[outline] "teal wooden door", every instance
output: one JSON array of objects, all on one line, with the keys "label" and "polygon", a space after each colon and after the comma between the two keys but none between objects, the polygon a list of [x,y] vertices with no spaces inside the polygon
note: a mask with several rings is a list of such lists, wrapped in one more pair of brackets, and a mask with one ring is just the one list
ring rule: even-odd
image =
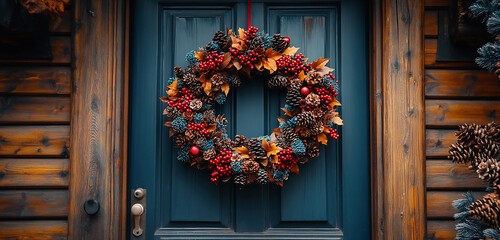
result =
[{"label": "teal wooden door", "polygon": [[[292,175],[283,188],[272,185],[264,186],[254,185],[242,190],[230,183],[217,186],[210,182],[208,174],[187,166],[177,160],[174,144],[168,137],[168,128],[163,126],[164,118],[161,113],[165,105],[157,99],[166,91],[166,80],[173,75],[173,66],[186,66],[185,53],[205,45],[217,30],[241,27],[246,28],[246,1],[134,1],[132,11],[132,31],[129,151],[129,189],[140,187],[148,189],[146,229],[147,239],[366,239],[370,239],[368,124],[368,110],[366,5],[363,0],[337,1],[318,1],[315,5],[305,1],[252,1],[252,25],[268,33],[279,33],[292,39],[291,46],[301,47],[299,51],[311,59],[328,56],[331,60],[329,66],[336,69],[335,74],[340,81],[340,100],[343,104],[341,111],[345,124],[340,130],[341,138],[322,149],[320,157],[302,166],[298,176]],[[250,81],[230,93],[228,102],[219,109],[229,120],[228,135],[242,134],[248,137],[256,137],[270,133],[278,124],[276,118],[280,113],[280,107],[284,105],[284,93],[268,90],[264,81]]]}]

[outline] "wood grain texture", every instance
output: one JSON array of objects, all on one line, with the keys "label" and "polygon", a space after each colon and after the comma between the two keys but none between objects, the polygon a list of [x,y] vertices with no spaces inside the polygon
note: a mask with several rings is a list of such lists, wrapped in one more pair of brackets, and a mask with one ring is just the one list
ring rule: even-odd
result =
[{"label": "wood grain texture", "polygon": [[42,63],[47,64],[45,63],[60,64],[71,64],[71,36],[50,36],[49,39],[52,51],[52,59],[48,60],[33,60],[29,59],[15,60],[3,60],[5,59],[0,60],[0,63],[25,63],[29,64],[34,63]]},{"label": "wood grain texture", "polygon": [[427,224],[427,228],[428,232],[427,235],[427,239],[434,240],[454,240],[456,235],[456,232],[455,228],[456,222],[452,220],[430,220]]},{"label": "wood grain texture", "polygon": [[432,69],[427,69],[425,72],[425,92],[426,96],[439,97],[441,96],[446,97],[500,97],[500,82],[495,74],[480,70],[454,70]]},{"label": "wood grain texture", "polygon": [[[127,101],[124,97],[124,90],[127,83],[127,53],[126,42],[128,38],[126,25],[128,1],[110,0],[76,0],[74,4],[75,21],[82,25],[75,33],[75,60],[74,87],[72,107],[72,145],[71,150],[72,162],[70,170],[71,174],[69,224],[69,239],[125,239],[126,233],[126,174],[126,160],[124,156],[124,146],[127,126],[125,113],[127,106]],[[81,207],[87,199],[92,199],[99,201],[101,209],[91,220]]]},{"label": "wood grain texture", "polygon": [[500,118],[500,101],[478,101],[456,100],[425,100],[426,114],[426,125],[453,126],[457,126],[466,123],[477,123],[483,125],[496,120]]},{"label": "wood grain texture", "polygon": [[68,212],[69,202],[69,195],[68,190],[0,190],[0,219],[11,218],[36,217],[66,217]]},{"label": "wood grain texture", "polygon": [[426,38],[425,41],[425,52],[424,59],[425,67],[428,68],[472,68],[479,69],[479,68],[475,63],[471,61],[461,62],[437,61],[436,62],[437,53],[438,39],[436,38]]},{"label": "wood grain texture", "polygon": [[71,71],[70,67],[0,67],[0,93],[22,93],[45,94],[70,94],[71,90]]},{"label": "wood grain texture", "polygon": [[441,157],[445,158],[448,154],[448,150],[451,145],[456,142],[456,138],[455,134],[456,130],[448,130],[426,129],[426,156],[437,157]]},{"label": "wood grain texture", "polygon": [[452,0],[425,0],[424,3],[425,7],[448,7]]},{"label": "wood grain texture", "polygon": [[[465,191],[427,191],[427,218],[448,218],[453,221],[453,215],[458,212],[452,205],[453,200],[462,199],[466,198],[463,195]],[[482,192],[472,192],[476,199],[477,199],[486,194],[484,191]]]},{"label": "wood grain texture", "polygon": [[438,11],[436,10],[426,10],[424,14],[424,35],[430,37],[437,37],[438,33]]},{"label": "wood grain texture", "polygon": [[71,6],[66,6],[64,12],[60,15],[55,16],[51,18],[49,18],[49,31],[52,33],[63,33],[70,34],[71,32],[72,20],[72,15]]},{"label": "wood grain texture", "polygon": [[70,119],[70,97],[33,97],[11,96],[0,96],[0,123],[23,123],[44,122],[68,124]]},{"label": "wood grain texture", "polygon": [[468,165],[462,164],[456,164],[449,160],[426,160],[426,185],[428,189],[430,188],[434,189],[439,188],[439,189],[460,188],[479,188],[486,189],[487,183],[479,179],[476,173],[468,169]]},{"label": "wood grain texture", "polygon": [[0,221],[0,238],[3,240],[34,239],[39,240],[60,240],[67,239],[68,228],[67,221],[63,220],[31,220],[29,221]]},{"label": "wood grain texture", "polygon": [[383,130],[382,134],[383,148],[383,193],[384,197],[383,218],[384,234],[383,239],[424,239],[426,224],[425,213],[425,189],[424,185],[425,157],[425,134],[423,93],[424,95],[423,70],[423,20],[424,8],[423,1],[397,1],[383,0],[382,5],[382,53],[382,94],[383,108],[382,112]]},{"label": "wood grain texture", "polygon": [[24,155],[28,156],[35,155],[40,156],[44,155],[55,156],[59,156],[68,157],[69,138],[69,126],[63,125],[58,125],[54,126],[0,126],[0,155],[8,156],[11,155],[23,156]]},{"label": "wood grain texture", "polygon": [[0,159],[0,187],[67,187],[69,182],[69,159]]}]

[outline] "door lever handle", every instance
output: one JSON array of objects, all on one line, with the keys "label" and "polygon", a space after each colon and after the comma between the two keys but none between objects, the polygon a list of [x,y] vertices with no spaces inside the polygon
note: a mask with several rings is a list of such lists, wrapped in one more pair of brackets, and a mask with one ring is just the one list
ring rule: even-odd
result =
[{"label": "door lever handle", "polygon": [[131,206],[131,213],[134,217],[134,228],[132,232],[134,236],[138,237],[142,235],[143,234],[143,230],[140,226],[140,220],[141,216],[144,212],[144,208],[142,204],[138,203],[135,204]]}]

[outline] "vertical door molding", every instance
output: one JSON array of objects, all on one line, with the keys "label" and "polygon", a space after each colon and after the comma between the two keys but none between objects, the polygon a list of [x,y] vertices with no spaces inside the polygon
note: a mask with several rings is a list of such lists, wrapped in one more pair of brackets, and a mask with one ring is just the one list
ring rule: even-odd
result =
[{"label": "vertical door molding", "polygon": [[372,4],[371,21],[371,82],[370,90],[371,96],[371,131],[372,199],[372,239],[424,239],[425,233],[425,191],[424,187],[425,171],[425,129],[423,89],[423,1],[383,0],[374,0]]},{"label": "vertical door molding", "polygon": [[[74,56],[75,60],[74,73],[71,128],[70,201],[69,224],[69,239],[125,239],[126,229],[126,155],[128,71],[128,0],[75,0],[75,47]],[[100,205],[100,210],[94,215],[89,215],[83,210],[84,202],[89,199],[96,199]]]}]

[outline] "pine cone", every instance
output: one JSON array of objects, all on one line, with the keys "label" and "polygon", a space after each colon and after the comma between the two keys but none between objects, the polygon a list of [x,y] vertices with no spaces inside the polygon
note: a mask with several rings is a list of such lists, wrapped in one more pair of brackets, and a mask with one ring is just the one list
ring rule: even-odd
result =
[{"label": "pine cone", "polygon": [[[212,85],[212,89],[216,89],[220,88],[224,83],[225,77],[224,75],[220,73],[215,73],[211,78]],[[217,90],[213,90],[215,91]]]},{"label": "pine cone", "polygon": [[180,79],[183,79],[184,73],[181,67],[176,66],[174,69],[175,76]]},{"label": "pine cone", "polygon": [[242,168],[243,172],[248,174],[256,172],[259,168],[259,164],[255,161],[251,160],[247,160],[242,163]]},{"label": "pine cone", "polygon": [[285,76],[279,74],[275,74],[268,82],[268,86],[271,88],[286,88],[288,84],[288,78]]},{"label": "pine cone", "polygon": [[254,37],[251,41],[250,39],[249,50],[251,50],[261,47],[259,48],[264,48],[264,44],[261,38],[259,37]]},{"label": "pine cone", "polygon": [[236,135],[235,138],[234,143],[233,141],[233,146],[236,147],[247,146],[248,142],[248,139],[244,136],[240,135]]},{"label": "pine cone", "polygon": [[267,154],[264,147],[259,139],[255,138],[252,139],[248,141],[248,149],[255,159],[265,159],[267,156]]},{"label": "pine cone", "polygon": [[499,183],[500,179],[499,180],[500,174],[500,163],[498,163],[496,159],[490,158],[478,164],[476,172],[478,173],[480,179],[487,181],[492,185],[496,185]]},{"label": "pine cone", "polygon": [[307,105],[315,107],[319,105],[321,100],[319,96],[317,94],[311,93],[307,95],[305,99]]},{"label": "pine cone", "polygon": [[217,31],[214,35],[211,41],[217,44],[218,44],[219,48],[224,51],[227,51],[229,47],[229,42],[230,44],[229,37],[222,31]]},{"label": "pine cone", "polygon": [[314,85],[321,83],[322,79],[322,77],[319,73],[310,71],[306,76],[304,80],[305,80],[307,84]]},{"label": "pine cone", "polygon": [[257,182],[261,184],[266,184],[270,182],[269,174],[268,173],[265,169],[260,168],[257,172]]},{"label": "pine cone", "polygon": [[189,106],[192,110],[197,111],[201,109],[202,105],[203,105],[201,100],[197,99],[192,100],[189,104]]},{"label": "pine cone", "polygon": [[469,216],[473,218],[481,221],[487,225],[492,228],[500,228],[500,201],[498,193],[494,192],[486,195],[481,199],[477,200],[469,206],[470,210],[468,212]]},{"label": "pine cone", "polygon": [[282,52],[288,47],[288,43],[286,43],[286,42],[280,34],[274,34],[273,36],[273,40],[271,40],[273,50],[281,53]]},{"label": "pine cone", "polygon": [[207,110],[209,111],[204,111],[203,114],[203,118],[207,124],[214,124],[216,118],[213,110]]},{"label": "pine cone", "polygon": [[305,112],[299,113],[296,117],[297,125],[299,126],[308,127],[306,126],[311,126],[316,120],[312,112],[307,111],[309,112]]},{"label": "pine cone", "polygon": [[203,153],[203,159],[207,161],[214,159],[216,157],[216,153],[214,149],[213,148],[208,150]]},{"label": "pine cone", "polygon": [[314,122],[309,129],[311,133],[311,135],[317,135],[323,132],[324,131],[324,127],[322,123],[320,122]]},{"label": "pine cone", "polygon": [[300,90],[300,85],[298,84],[292,84],[292,85],[286,94],[286,103],[291,106],[295,107],[299,107],[301,104],[302,96]]},{"label": "pine cone", "polygon": [[292,142],[298,139],[299,137],[300,136],[296,133],[294,129],[289,127],[285,127],[282,131],[283,136],[290,142]]},{"label": "pine cone", "polygon": [[320,150],[318,146],[314,144],[311,144],[307,146],[307,155],[311,158],[315,158],[319,156],[320,154]]},{"label": "pine cone", "polygon": [[188,140],[185,136],[181,135],[177,135],[176,140],[176,145],[180,148],[185,147],[188,142]]},{"label": "pine cone", "polygon": [[182,114],[179,110],[175,108],[167,107],[165,110],[165,114],[167,118],[173,119],[181,115]]},{"label": "pine cone", "polygon": [[470,124],[472,125],[466,124],[459,126],[459,130],[456,134],[459,143],[461,143],[465,146],[470,146],[474,144],[475,143],[476,135],[477,134],[480,127],[476,124]]},{"label": "pine cone", "polygon": [[490,122],[486,127],[486,133],[493,141],[500,142],[500,126],[497,124],[493,122]]},{"label": "pine cone", "polygon": [[494,141],[487,137],[483,137],[478,140],[476,145],[474,146],[478,148],[479,153],[480,153],[486,158],[497,158],[500,154],[500,143]]},{"label": "pine cone", "polygon": [[456,144],[452,144],[449,149],[449,154],[448,158],[452,160],[453,162],[458,163],[468,163],[474,160],[477,155],[470,147],[466,147],[458,143]]},{"label": "pine cone", "polygon": [[285,149],[283,148],[287,148],[289,147],[288,144],[288,140],[282,135],[278,135],[280,136],[276,136],[276,145],[279,147]]},{"label": "pine cone", "polygon": [[196,96],[201,96],[205,95],[201,82],[200,83],[198,79],[194,74],[188,73],[186,74],[184,74],[183,82],[186,88],[187,88],[193,91],[193,94]]},{"label": "pine cone", "polygon": [[240,185],[246,185],[247,177],[245,174],[238,174],[234,176],[234,183]]}]

